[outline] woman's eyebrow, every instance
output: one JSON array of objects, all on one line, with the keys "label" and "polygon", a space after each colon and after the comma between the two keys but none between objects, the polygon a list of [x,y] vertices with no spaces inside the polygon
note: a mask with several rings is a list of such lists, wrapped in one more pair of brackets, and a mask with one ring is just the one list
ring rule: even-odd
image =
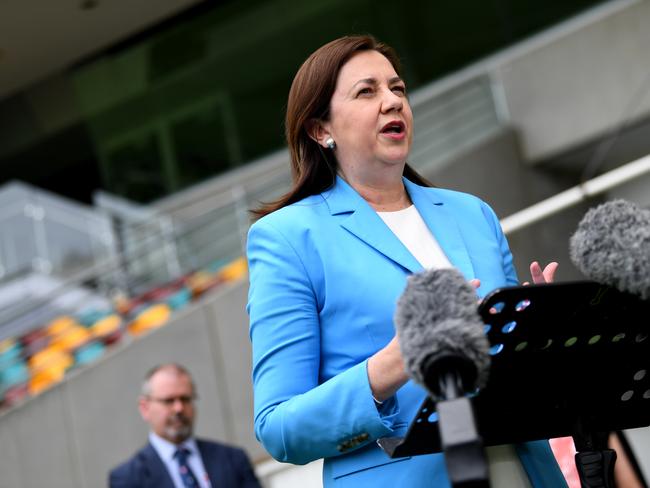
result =
[{"label": "woman's eyebrow", "polygon": [[[370,78],[365,78],[361,79],[354,83],[351,89],[352,91],[359,84],[364,84],[377,85],[378,83],[376,79],[372,77],[368,77]],[[394,76],[396,77],[393,77],[388,80],[388,84],[392,84],[398,82],[402,82],[403,84],[403,80],[398,76]]]},{"label": "woman's eyebrow", "polygon": [[367,78],[361,79],[354,83],[352,87],[353,89],[359,84],[366,84],[375,85],[377,84],[377,80],[375,78],[369,77],[371,78]]}]

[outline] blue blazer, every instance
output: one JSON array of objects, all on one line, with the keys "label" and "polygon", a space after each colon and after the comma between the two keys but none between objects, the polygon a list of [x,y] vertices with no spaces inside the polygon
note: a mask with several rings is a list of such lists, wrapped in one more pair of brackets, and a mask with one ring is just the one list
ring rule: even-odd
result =
[{"label": "blue blazer", "polygon": [[[449,487],[443,456],[438,454],[391,460],[374,442],[380,437],[402,436],[427,393],[411,380],[378,409],[372,398],[366,370],[367,359],[394,337],[393,315],[408,275],[423,269],[367,202],[340,177],[332,188],[319,195],[311,196],[268,215],[253,224],[248,235],[250,333],[253,347],[253,374],[256,435],[271,455],[279,461],[301,464],[325,457],[323,475],[325,487]],[[468,279],[481,279],[480,296],[498,287],[518,284],[511,253],[493,210],[478,198],[458,192],[418,186],[404,179],[409,196],[452,264]],[[534,486],[555,487],[567,486],[546,440],[518,446],[519,455]]]},{"label": "blue blazer", "polygon": [[[197,446],[212,486],[216,488],[261,488],[246,453],[241,449],[214,442],[196,439]],[[111,471],[109,475],[109,488],[174,488],[173,482],[164,464],[151,444],[147,444],[130,459]]]}]

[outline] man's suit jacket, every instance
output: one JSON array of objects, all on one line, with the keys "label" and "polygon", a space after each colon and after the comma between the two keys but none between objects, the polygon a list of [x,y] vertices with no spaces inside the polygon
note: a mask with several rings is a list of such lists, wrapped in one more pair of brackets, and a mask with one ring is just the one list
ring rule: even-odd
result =
[{"label": "man's suit jacket", "polygon": [[[363,198],[339,177],[331,189],[273,212],[256,222],[249,231],[248,250],[250,284],[248,308],[252,343],[256,435],[272,456],[280,461],[302,464],[324,457],[324,486],[449,487],[442,455],[419,456],[408,459],[389,459],[373,441],[381,437],[402,436],[426,394],[420,386],[410,381],[377,410],[372,398],[366,370],[367,359],[390,341],[395,334],[393,319],[396,303],[404,289],[408,275],[423,268]],[[452,264],[468,279],[477,278],[481,280],[480,296],[496,288],[518,284],[509,248],[492,208],[474,196],[448,190],[421,187],[403,179],[410,198]],[[518,446],[518,453],[534,486],[562,487],[566,485],[546,441]]]},{"label": "man's suit jacket", "polygon": [[[214,442],[196,439],[197,445],[204,465],[213,488],[261,488],[246,453],[241,449]],[[109,488],[174,488],[172,480],[164,464],[151,444],[147,444],[130,459],[111,471],[109,475]]]}]

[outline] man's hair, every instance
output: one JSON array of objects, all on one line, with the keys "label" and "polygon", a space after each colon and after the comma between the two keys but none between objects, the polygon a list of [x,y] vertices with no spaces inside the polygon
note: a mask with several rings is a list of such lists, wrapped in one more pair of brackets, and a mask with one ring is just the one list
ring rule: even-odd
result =
[{"label": "man's hair", "polygon": [[144,378],[141,389],[141,395],[148,398],[151,394],[151,388],[150,381],[153,376],[160,371],[169,371],[174,373],[179,376],[185,376],[189,378],[192,388],[193,393],[195,393],[195,386],[191,375],[187,369],[178,363],[166,363],[164,364],[156,365],[147,372]]}]

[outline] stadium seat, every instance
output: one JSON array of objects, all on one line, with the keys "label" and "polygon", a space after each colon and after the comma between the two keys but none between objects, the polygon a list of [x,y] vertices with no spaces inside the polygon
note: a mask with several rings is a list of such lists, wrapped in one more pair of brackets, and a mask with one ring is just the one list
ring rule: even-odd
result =
[{"label": "stadium seat", "polygon": [[246,276],[247,272],[247,263],[245,257],[240,257],[225,266],[219,271],[219,275],[226,281],[232,281],[240,279]]},{"label": "stadium seat", "polygon": [[184,286],[175,292],[168,296],[164,301],[170,306],[172,310],[176,310],[180,309],[184,307],[190,303],[192,298],[192,294],[191,290],[187,287]]},{"label": "stadium seat", "polygon": [[49,345],[51,341],[51,339],[45,328],[39,328],[29,332],[21,337],[20,341],[23,346],[23,354],[25,358],[29,358]]},{"label": "stadium seat", "polygon": [[62,349],[61,345],[51,345],[29,358],[28,362],[31,375],[29,383],[29,390],[30,394],[35,395],[55,384],[62,380],[66,372],[74,363],[74,357],[67,351]]},{"label": "stadium seat", "polygon": [[169,318],[171,314],[171,308],[166,304],[156,304],[146,308],[138,314],[134,320],[128,325],[128,329],[131,334],[136,336],[148,331],[159,327],[165,323]]},{"label": "stadium seat", "polygon": [[52,345],[57,346],[66,351],[72,351],[83,345],[91,339],[91,334],[88,329],[80,325],[77,325],[70,328],[52,339]]},{"label": "stadium seat", "polygon": [[101,342],[97,341],[91,341],[76,350],[74,354],[75,360],[75,366],[81,366],[92,363],[97,359],[103,355],[106,349],[105,345]]},{"label": "stadium seat", "polygon": [[10,364],[14,362],[21,357],[22,351],[23,348],[21,344],[12,338],[11,338],[0,341],[0,369],[5,364]]},{"label": "stadium seat", "polygon": [[11,362],[4,362],[0,367],[0,397],[6,397],[8,392],[13,389],[20,389],[24,387],[29,379],[29,371],[25,362],[21,358],[17,358]]},{"label": "stadium seat", "polygon": [[193,298],[196,298],[208,291],[223,283],[224,279],[219,273],[211,273],[205,270],[198,270],[187,278],[187,286],[192,294]]},{"label": "stadium seat", "polygon": [[123,320],[118,314],[111,314],[103,317],[92,324],[89,328],[93,338],[100,340],[105,344],[108,345],[115,343],[121,338],[123,330],[122,328]]}]

